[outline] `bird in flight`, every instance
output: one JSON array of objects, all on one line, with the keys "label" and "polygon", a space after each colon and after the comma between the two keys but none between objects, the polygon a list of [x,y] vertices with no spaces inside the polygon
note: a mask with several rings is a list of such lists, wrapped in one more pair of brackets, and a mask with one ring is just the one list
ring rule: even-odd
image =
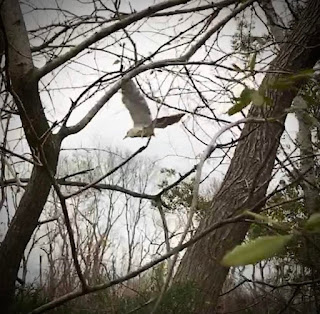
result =
[{"label": "bird in flight", "polygon": [[181,119],[184,114],[177,114],[163,117],[152,120],[150,110],[145,99],[133,81],[130,80],[122,84],[122,100],[129,112],[133,121],[133,127],[126,134],[125,138],[130,137],[149,137],[154,135],[154,128],[165,128],[170,125],[177,123]]}]

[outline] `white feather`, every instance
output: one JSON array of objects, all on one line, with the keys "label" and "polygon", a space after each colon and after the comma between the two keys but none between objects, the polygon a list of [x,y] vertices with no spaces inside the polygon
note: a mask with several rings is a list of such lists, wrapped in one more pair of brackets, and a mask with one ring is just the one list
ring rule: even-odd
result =
[{"label": "white feather", "polygon": [[149,127],[152,123],[152,119],[150,111],[146,101],[133,81],[129,80],[122,85],[122,100],[129,112],[133,121],[134,128]]}]

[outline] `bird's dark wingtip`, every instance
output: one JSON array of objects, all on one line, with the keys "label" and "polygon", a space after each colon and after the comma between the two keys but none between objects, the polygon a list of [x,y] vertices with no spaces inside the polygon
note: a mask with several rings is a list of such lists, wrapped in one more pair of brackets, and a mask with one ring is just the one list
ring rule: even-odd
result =
[{"label": "bird's dark wingtip", "polygon": [[162,117],[161,118],[157,118],[155,122],[155,128],[164,128],[168,126],[176,123],[180,121],[180,119],[186,114],[184,113],[179,113],[174,115]]}]

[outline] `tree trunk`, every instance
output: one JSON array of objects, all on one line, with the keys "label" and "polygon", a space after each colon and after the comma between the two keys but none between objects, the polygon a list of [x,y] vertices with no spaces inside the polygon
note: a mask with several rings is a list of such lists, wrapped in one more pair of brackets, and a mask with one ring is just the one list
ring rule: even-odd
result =
[{"label": "tree trunk", "polygon": [[299,146],[300,152],[300,173],[304,173],[304,180],[301,185],[303,189],[305,206],[306,210],[310,215],[319,211],[318,207],[319,201],[319,193],[317,187],[317,179],[315,173],[315,162],[312,139],[312,135],[311,131],[312,125],[310,121],[309,115],[307,111],[308,106],[306,101],[300,96],[296,96],[294,103],[297,108],[296,115],[298,120],[299,126],[299,130],[297,140]]},{"label": "tree trunk", "polygon": [[[289,108],[303,81],[295,82],[293,86],[284,90],[272,88],[271,84],[276,80],[284,77],[279,74],[267,74],[261,85],[260,91],[265,91],[265,95],[269,98],[270,104],[263,108],[253,105],[249,112],[248,117],[277,117],[281,123],[271,123],[257,124],[249,123],[244,126],[241,136],[243,140],[239,142],[227,173],[220,189],[214,199],[209,213],[200,223],[198,233],[214,223],[235,214],[239,210],[254,208],[258,212],[264,204],[260,201],[264,198],[270,180],[279,142],[283,131],[283,125],[286,115],[285,109]],[[240,223],[234,225],[230,225],[212,232],[209,236],[188,249],[181,262],[175,278],[177,282],[189,281],[193,282],[201,292],[202,297],[196,313],[215,313],[219,294],[229,270],[220,265],[220,261],[227,251],[242,242],[249,228],[249,224]],[[309,0],[301,19],[292,32],[288,35],[277,56],[270,65],[270,70],[287,71],[296,73],[304,69],[311,68],[320,57],[320,0]]]},{"label": "tree trunk", "polygon": [[[307,111],[308,105],[306,101],[300,95],[294,99],[294,104],[297,109],[296,114],[299,125],[299,130],[297,140],[300,151],[300,173],[304,173],[304,181],[301,182],[304,196],[304,204],[306,212],[310,215],[319,212],[319,192],[317,186],[317,180],[315,172],[316,167],[312,139],[312,131],[311,133],[312,126],[309,114]],[[304,239],[304,244],[300,250],[300,260],[303,265],[311,269],[311,277],[313,281],[320,277],[319,250],[316,244],[319,243],[320,238],[319,234],[312,234],[314,235],[309,235],[308,240]],[[319,298],[320,294],[320,283],[315,282],[312,287],[312,291],[314,296],[314,301],[316,309],[320,309],[320,302]]]},{"label": "tree trunk", "polygon": [[52,135],[43,110],[38,89],[38,82],[35,78],[35,69],[33,65],[29,41],[18,0],[7,0],[2,3],[1,14],[2,37],[5,45],[6,71],[6,79],[8,87],[17,106],[28,143],[33,154],[43,163],[40,150],[44,152],[48,166],[34,166],[30,180],[0,248],[0,276],[1,280],[0,291],[1,312],[9,312],[9,307],[14,294],[15,282],[24,251],[37,225],[39,217],[46,202],[51,186],[49,171],[54,174],[56,170],[61,141],[57,136]]}]

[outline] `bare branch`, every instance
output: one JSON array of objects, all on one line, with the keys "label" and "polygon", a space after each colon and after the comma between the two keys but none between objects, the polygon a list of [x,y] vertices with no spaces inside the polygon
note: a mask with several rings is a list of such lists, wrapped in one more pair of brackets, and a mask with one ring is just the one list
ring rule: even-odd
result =
[{"label": "bare branch", "polygon": [[74,196],[79,194],[93,186],[100,182],[102,180],[109,176],[115,172],[144,150],[147,148],[150,142],[151,138],[150,137],[145,145],[140,147],[139,149],[113,169],[94,181],[76,192],[70,194],[64,197],[66,198],[66,199]]},{"label": "bare branch", "polygon": [[184,4],[191,0],[169,0],[149,7],[139,12],[132,14],[108,27],[105,28],[89,37],[77,46],[71,49],[66,53],[48,63],[43,67],[35,71],[35,74],[38,80],[56,68],[60,66],[94,43],[102,39],[119,30],[124,28],[133,23],[141,19],[149,16],[154,13],[177,5]]},{"label": "bare branch", "polygon": [[113,85],[106,93],[89,111],[84,118],[83,118],[75,125],[65,129],[61,129],[60,136],[65,137],[71,134],[74,134],[82,130],[94,117],[100,110],[109,99],[119,90],[123,83],[129,80],[139,74],[148,70],[161,67],[180,64],[182,62],[184,63],[189,60],[210,37],[224,25],[230,21],[234,17],[241,12],[250,5],[254,3],[257,0],[250,0],[240,6],[210,29],[201,39],[188,50],[185,54],[178,58],[166,59],[154,62],[146,65],[142,65],[135,68],[125,75],[124,74],[123,78]]},{"label": "bare branch", "polygon": [[65,295],[44,305],[41,306],[34,310],[29,313],[34,314],[42,313],[46,311],[57,307],[78,297],[91,293],[109,288],[118,284],[126,281],[137,276],[147,270],[160,263],[175,254],[194,244],[213,231],[226,225],[235,223],[239,222],[243,219],[244,215],[239,215],[232,218],[226,219],[222,221],[216,223],[209,227],[201,233],[183,244],[176,247],[169,252],[154,260],[148,263],[136,270],[124,276],[114,280],[112,280],[107,283],[90,287],[86,291],[80,290],[75,291]]}]

